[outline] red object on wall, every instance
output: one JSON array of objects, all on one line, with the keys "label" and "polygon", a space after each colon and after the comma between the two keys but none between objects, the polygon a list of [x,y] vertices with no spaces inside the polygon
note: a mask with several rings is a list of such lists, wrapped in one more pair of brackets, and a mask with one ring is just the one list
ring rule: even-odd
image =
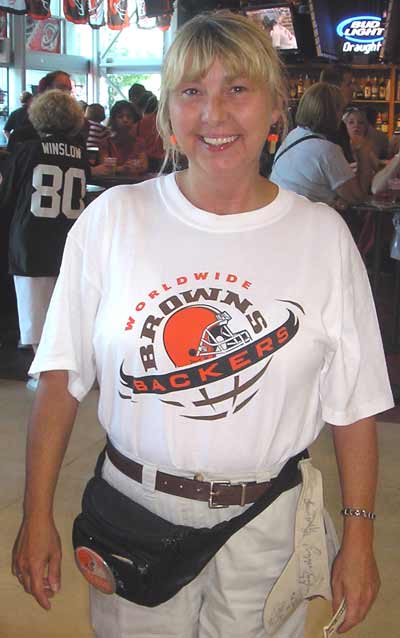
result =
[{"label": "red object on wall", "polygon": [[127,7],[127,0],[108,0],[108,7],[107,24],[110,29],[115,30],[121,30],[129,26],[129,17]]},{"label": "red object on wall", "polygon": [[32,18],[38,20],[45,20],[51,16],[50,7],[50,0],[27,0],[28,11],[28,15]]},{"label": "red object on wall", "polygon": [[106,24],[105,15],[105,4],[104,0],[88,0],[88,4],[89,22],[90,26],[95,29],[102,27]]},{"label": "red object on wall", "polygon": [[60,20],[55,18],[48,18],[44,20],[37,21],[28,16],[27,18],[26,37],[26,50],[33,51],[55,53],[61,53],[60,36]]},{"label": "red object on wall", "polygon": [[75,24],[88,24],[88,8],[86,0],[63,0],[63,7],[65,18],[69,21]]}]

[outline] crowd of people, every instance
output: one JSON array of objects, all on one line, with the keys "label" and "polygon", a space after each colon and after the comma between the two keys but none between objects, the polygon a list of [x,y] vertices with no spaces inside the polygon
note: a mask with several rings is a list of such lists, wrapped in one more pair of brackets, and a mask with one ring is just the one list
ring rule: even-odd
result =
[{"label": "crowd of people", "polygon": [[[80,100],[79,104],[84,113],[84,121],[80,132],[81,140],[87,148],[96,149],[96,167],[92,174],[97,176],[115,174],[130,176],[139,175],[149,171],[157,172],[162,165],[165,155],[162,142],[156,127],[156,118],[158,106],[157,96],[137,82],[128,91],[128,100],[121,100],[112,105],[108,119],[103,105],[95,103],[90,105]],[[7,150],[12,152],[17,144],[38,137],[29,117],[28,111],[33,98],[31,93],[24,91],[21,95],[21,107],[11,113],[4,127],[4,133],[8,141]],[[38,93],[41,94],[52,88],[72,92],[72,85],[70,75],[61,71],[55,71],[42,78],[38,86]],[[105,158],[114,158],[117,162],[106,162]]]},{"label": "crowd of people", "polygon": [[[160,102],[141,85],[132,86],[127,99],[114,103],[106,124],[102,105],[72,106],[70,76],[60,71],[46,78],[29,108],[30,124],[10,133],[11,163],[1,188],[17,194],[11,226],[11,268],[21,300],[33,295],[47,311],[49,292],[57,281],[45,322],[35,327],[35,336],[26,336],[21,319],[21,338],[39,344],[30,373],[40,379],[29,427],[24,515],[13,550],[12,569],[20,584],[47,611],[60,588],[61,543],[52,511],[57,480],[79,405],[97,380],[99,388],[99,419],[108,439],[96,469],[96,483],[89,483],[77,529],[89,545],[76,547],[78,565],[90,584],[91,619],[95,638],[129,638],[165,633],[174,638],[250,637],[303,638],[309,600],[318,594],[332,600],[332,613],[338,612],[340,634],[362,622],[379,591],[379,576],[373,549],[374,504],[378,461],[375,415],[394,405],[367,273],[350,231],[337,210],[364,200],[371,189],[380,191],[399,168],[399,155],[381,169],[365,124],[356,123],[347,70],[330,68],[301,98],[294,127],[277,150],[270,177],[260,174],[260,156],[271,127],[286,122],[287,92],[283,67],[269,34],[245,17],[224,11],[199,15],[180,28],[164,59]],[[343,533],[339,546],[322,501],[320,474],[311,464],[307,451],[326,423],[331,426],[342,492]],[[138,176],[167,162],[174,170],[137,184],[106,190],[81,213],[88,174]],[[315,567],[307,548],[311,531],[318,550],[319,591],[306,589]],[[236,526],[203,562],[204,544]],[[191,542],[189,558],[180,548],[184,538],[200,528],[203,540]],[[158,555],[172,555],[171,569],[156,578]],[[311,570],[301,583],[294,567],[304,560]],[[86,151],[98,147],[97,165],[89,167]],[[62,117],[54,106],[69,108],[74,117]],[[45,279],[46,295],[39,294],[36,280]],[[126,521],[135,521],[135,534],[130,536]],[[186,158],[185,169],[175,170],[181,156]],[[41,316],[30,300],[27,313]],[[53,257],[48,247],[58,232]],[[23,289],[18,279],[26,278],[29,290]],[[157,534],[167,524],[169,537]],[[173,592],[165,596],[165,581]]]}]

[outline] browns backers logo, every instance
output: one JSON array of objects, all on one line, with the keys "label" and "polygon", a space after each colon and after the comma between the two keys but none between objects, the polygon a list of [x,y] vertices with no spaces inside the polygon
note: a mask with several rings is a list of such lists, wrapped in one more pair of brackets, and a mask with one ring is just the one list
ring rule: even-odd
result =
[{"label": "browns backers logo", "polygon": [[[270,329],[262,313],[250,307],[254,305],[247,299],[232,291],[219,288],[199,288],[172,295],[159,304],[157,316],[148,314],[141,324],[139,353],[145,374],[140,376],[128,374],[126,362],[121,363],[120,378],[124,390],[120,392],[121,398],[137,402],[139,395],[157,395],[160,401],[178,410],[181,416],[197,420],[217,420],[239,411],[252,400],[259,391],[260,381],[266,372],[275,354],[289,343],[297,333],[299,325],[297,314],[304,311],[296,302],[277,300],[278,319],[273,322],[274,327]],[[124,329],[130,331],[138,321],[130,315]],[[142,311],[146,304],[142,301],[135,309]],[[167,372],[159,372],[159,368],[168,368]]]}]

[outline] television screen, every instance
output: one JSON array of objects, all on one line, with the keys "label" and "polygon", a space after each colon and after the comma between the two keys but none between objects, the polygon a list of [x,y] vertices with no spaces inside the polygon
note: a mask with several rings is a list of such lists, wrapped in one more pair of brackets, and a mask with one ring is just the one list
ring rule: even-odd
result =
[{"label": "television screen", "polygon": [[324,0],[309,0],[309,4],[311,20],[315,41],[316,53],[318,57],[333,59],[338,59],[337,45],[335,33],[333,26],[334,20],[330,10],[329,4]]},{"label": "television screen", "polygon": [[245,15],[259,24],[269,33],[272,39],[273,46],[278,49],[284,51],[289,51],[294,52],[298,50],[298,45],[295,32],[292,11],[288,5],[278,4],[261,7],[249,8],[245,9]]}]

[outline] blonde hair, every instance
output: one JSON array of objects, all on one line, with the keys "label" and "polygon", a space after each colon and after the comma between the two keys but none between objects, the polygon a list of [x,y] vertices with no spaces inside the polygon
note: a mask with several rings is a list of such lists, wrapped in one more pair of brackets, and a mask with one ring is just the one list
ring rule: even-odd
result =
[{"label": "blonde hair", "polygon": [[84,115],[79,104],[68,92],[57,89],[51,89],[41,94],[34,98],[28,112],[29,118],[37,132],[40,134],[51,133],[63,133],[70,136],[74,136],[82,129],[84,122]]},{"label": "blonde hair", "polygon": [[319,82],[311,86],[304,94],[301,99],[297,110],[295,119],[298,126],[308,128],[314,132],[326,135],[330,135],[336,132],[339,126],[339,117],[344,108],[345,102],[342,94],[340,90],[337,86],[323,82]]},{"label": "blonde hair", "polygon": [[265,30],[246,17],[226,11],[199,14],[184,25],[178,32],[165,57],[162,73],[161,92],[157,120],[157,126],[163,141],[166,157],[164,164],[171,158],[175,167],[179,151],[170,139],[173,132],[171,126],[169,108],[169,99],[171,92],[184,78],[190,81],[203,77],[216,59],[220,60],[230,77],[244,76],[261,84],[266,83],[270,90],[273,107],[284,113],[287,102],[287,82],[282,63],[272,45],[272,40]]}]

